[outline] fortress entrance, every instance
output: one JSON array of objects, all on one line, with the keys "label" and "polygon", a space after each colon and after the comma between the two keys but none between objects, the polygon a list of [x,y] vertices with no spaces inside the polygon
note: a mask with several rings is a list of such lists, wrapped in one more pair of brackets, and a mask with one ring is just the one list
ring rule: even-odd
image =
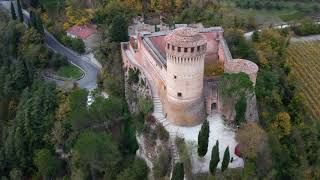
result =
[{"label": "fortress entrance", "polygon": [[217,103],[212,103],[211,106],[211,112],[217,111]]}]

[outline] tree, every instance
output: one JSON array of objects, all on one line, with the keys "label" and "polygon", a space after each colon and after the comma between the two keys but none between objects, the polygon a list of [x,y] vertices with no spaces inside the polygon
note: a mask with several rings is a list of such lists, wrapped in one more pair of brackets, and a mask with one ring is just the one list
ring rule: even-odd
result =
[{"label": "tree", "polygon": [[176,163],[173,170],[171,180],[183,180],[184,178],[184,167],[183,163],[179,163],[181,162],[177,163]]},{"label": "tree", "polygon": [[211,158],[209,166],[210,173],[213,175],[215,175],[217,166],[220,160],[219,153],[219,141],[217,140],[215,145],[213,146],[212,151]]},{"label": "tree", "polygon": [[39,33],[42,34],[44,33],[44,29],[41,17],[40,17],[39,13],[36,13],[36,28]]},{"label": "tree", "polygon": [[207,154],[208,144],[210,130],[209,127],[209,122],[206,120],[205,120],[201,127],[201,130],[199,131],[198,138],[198,155],[201,157],[205,156],[206,152]]},{"label": "tree", "polygon": [[31,10],[30,13],[30,27],[32,27],[38,31],[38,33],[42,34],[44,33],[44,29],[41,18],[39,14],[39,13],[36,12]]},{"label": "tree", "polygon": [[245,96],[241,96],[235,106],[236,114],[235,120],[237,125],[239,126],[246,121],[245,116],[246,111],[247,103]]},{"label": "tree", "polygon": [[167,149],[165,149],[161,151],[157,160],[153,168],[154,176],[156,179],[161,178],[167,175],[169,168],[170,161],[171,159],[170,154]]},{"label": "tree", "polygon": [[33,161],[37,168],[40,174],[44,176],[45,177],[51,177],[55,175],[56,171],[58,168],[60,163],[59,162],[59,161],[50,150],[46,149],[42,149],[37,152],[36,153]]},{"label": "tree", "polygon": [[112,21],[111,26],[109,30],[110,40],[113,42],[124,42],[128,40],[128,26],[126,20],[123,16],[124,15],[118,15],[114,17]]},{"label": "tree", "polygon": [[15,9],[12,2],[11,3],[11,18],[14,20],[18,19],[17,18],[16,14]]},{"label": "tree", "polygon": [[29,0],[30,5],[35,8],[37,8],[39,4],[39,0]]},{"label": "tree", "polygon": [[35,28],[36,26],[36,20],[35,13],[32,9],[29,14],[30,14],[30,17],[29,26]]},{"label": "tree", "polygon": [[10,174],[10,179],[13,180],[18,180],[22,179],[22,174],[21,170],[15,168],[11,170],[9,176]]},{"label": "tree", "polygon": [[254,88],[253,89],[253,84],[248,75],[242,72],[240,73],[235,73],[227,74],[223,74],[220,81],[219,82],[219,88],[221,93],[222,91],[222,97],[224,98],[232,96],[233,97],[238,97],[245,96],[248,94],[252,93]]},{"label": "tree", "polygon": [[117,180],[147,180],[148,178],[148,167],[143,159],[135,159],[132,165],[131,165],[126,169],[120,173],[117,177]]},{"label": "tree", "polygon": [[24,22],[24,18],[21,5],[20,0],[17,0],[18,15],[19,17],[20,22],[23,23]]},{"label": "tree", "polygon": [[100,132],[96,132],[88,131],[79,135],[74,145],[72,150],[73,154],[72,159],[72,164],[76,169],[80,169],[83,172],[90,172],[88,179],[94,179],[99,174],[103,174],[108,179],[113,179],[117,171],[117,166],[120,160],[120,154],[117,145],[113,141],[110,135],[106,133]]},{"label": "tree", "polygon": [[279,112],[276,116],[271,125],[272,129],[277,131],[280,132],[279,136],[282,137],[290,134],[292,128],[290,115],[286,112]]},{"label": "tree", "polygon": [[138,107],[139,111],[145,115],[152,111],[153,109],[153,104],[152,100],[151,100],[148,98],[140,98],[138,101]]},{"label": "tree", "polygon": [[247,123],[240,127],[240,128],[236,134],[236,139],[239,143],[239,145],[241,152],[241,156],[246,159],[253,160],[255,160],[259,151],[261,146],[262,146],[264,141],[266,141],[266,136],[264,131],[260,128],[258,124],[254,123]]},{"label": "tree", "polygon": [[229,146],[228,146],[225,151],[224,154],[223,160],[222,163],[221,170],[222,172],[226,170],[228,167],[230,161],[230,157]]}]

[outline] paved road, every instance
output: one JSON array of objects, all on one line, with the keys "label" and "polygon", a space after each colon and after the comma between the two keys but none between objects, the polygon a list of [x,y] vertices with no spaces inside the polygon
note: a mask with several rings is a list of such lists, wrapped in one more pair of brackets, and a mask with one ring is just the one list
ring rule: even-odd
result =
[{"label": "paved road", "polygon": [[[79,55],[75,52],[64,46],[55,39],[49,32],[45,30],[45,37],[44,37],[46,45],[56,52],[67,57],[70,62],[71,62],[80,68],[85,74],[83,78],[77,81],[78,84],[80,88],[91,90],[95,89],[97,86],[97,76],[100,72],[100,68],[99,68],[93,64],[85,60]],[[8,10],[10,11],[10,1],[6,1],[0,0],[0,4]],[[56,82],[58,85],[62,85],[64,81],[51,79],[46,78],[47,80]],[[29,14],[28,12],[24,10],[23,12],[25,19],[26,23],[29,19]]]},{"label": "paved road", "polygon": [[[296,42],[311,41],[316,41],[320,40],[320,35],[311,35],[307,36],[299,36],[291,37],[290,41],[292,42]],[[277,29],[281,29],[286,28],[292,26],[289,24],[285,24],[281,25],[274,26],[271,28]],[[250,40],[252,36],[254,31],[251,31],[244,34],[245,39]],[[316,24],[320,24],[320,22],[316,22]],[[257,30],[260,31],[261,31],[261,29]]]}]

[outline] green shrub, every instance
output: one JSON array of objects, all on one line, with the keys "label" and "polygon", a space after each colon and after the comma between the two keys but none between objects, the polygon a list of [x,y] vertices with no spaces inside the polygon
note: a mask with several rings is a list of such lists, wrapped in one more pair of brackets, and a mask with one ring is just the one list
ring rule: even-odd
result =
[{"label": "green shrub", "polygon": [[188,179],[192,178],[192,165],[188,149],[187,145],[183,138],[181,138],[177,137],[175,143],[177,147],[179,155],[179,160],[180,158],[181,163],[183,163],[186,177]]},{"label": "green shrub", "polygon": [[153,166],[154,176],[157,179],[164,177],[168,174],[169,169],[170,165],[170,161],[171,159],[169,151],[167,149],[163,149],[165,150],[161,151],[157,160],[154,167]]},{"label": "green shrub", "polygon": [[184,178],[184,167],[183,163],[176,163],[174,167],[171,180],[183,180]]},{"label": "green shrub", "polygon": [[161,123],[160,122],[157,126],[157,130],[160,140],[167,142],[169,138],[169,134],[167,130],[165,129]]},{"label": "green shrub", "polygon": [[139,82],[139,76],[140,72],[139,69],[129,69],[128,74],[128,79],[129,83],[133,83],[135,84]]},{"label": "green shrub", "polygon": [[148,168],[144,160],[140,159],[136,159],[130,167],[126,169],[117,176],[117,180],[147,180],[148,178]]},{"label": "green shrub", "polygon": [[63,66],[68,65],[68,61],[67,58],[59,54],[54,53],[49,62],[49,68],[53,68],[54,70],[58,70],[59,68]]}]

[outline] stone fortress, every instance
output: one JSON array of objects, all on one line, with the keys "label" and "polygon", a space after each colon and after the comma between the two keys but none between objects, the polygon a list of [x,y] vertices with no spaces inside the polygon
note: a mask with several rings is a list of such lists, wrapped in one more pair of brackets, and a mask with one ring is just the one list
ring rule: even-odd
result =
[{"label": "stone fortress", "polygon": [[[205,76],[204,71],[205,67],[214,65],[219,63],[223,65],[223,69],[225,73],[236,73],[243,72],[249,75],[251,81],[255,84],[258,68],[256,64],[250,61],[241,59],[233,59],[223,36],[223,29],[220,27],[202,28],[183,27],[172,30],[155,32],[138,31],[136,37],[131,37],[130,41],[121,44],[124,68],[138,68],[145,77],[147,85],[152,92],[152,97],[159,97],[162,107],[161,113],[167,120],[175,125],[182,126],[194,126],[199,124],[205,119],[206,115],[214,113],[219,113],[223,115],[228,119],[234,119],[235,114],[234,105],[230,105],[223,103],[219,95],[219,90],[218,86],[219,76]],[[246,118],[250,121],[254,121],[258,118],[257,114],[255,96],[247,99],[247,107]]]}]

